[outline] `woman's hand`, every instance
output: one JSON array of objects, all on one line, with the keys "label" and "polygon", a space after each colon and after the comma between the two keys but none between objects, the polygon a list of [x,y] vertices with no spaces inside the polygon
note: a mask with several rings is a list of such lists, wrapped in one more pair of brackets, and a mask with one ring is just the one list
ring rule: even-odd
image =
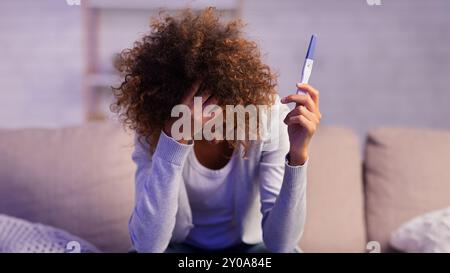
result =
[{"label": "woman's hand", "polygon": [[[211,95],[211,93],[207,91],[203,92],[205,94],[197,94],[204,90],[200,90],[201,86],[201,81],[197,80],[190,88],[183,97],[180,104],[185,105],[190,109],[191,119],[190,138],[177,140],[179,143],[186,144],[193,140],[195,135],[200,132],[195,130],[201,130],[202,126],[194,126],[195,123],[202,125],[213,118],[211,117],[205,117],[201,114],[198,118],[194,114],[194,96],[202,96],[202,109],[211,104],[217,104],[217,99]],[[172,137],[171,133],[172,125],[180,118],[175,117],[171,117],[165,124],[163,129],[164,133],[170,137]],[[183,130],[187,130],[189,128],[183,128]],[[196,121],[196,118],[201,119]]]},{"label": "woman's hand", "polygon": [[295,102],[296,106],[292,111],[288,113],[284,121],[288,126],[288,131],[290,143],[289,160],[289,165],[303,165],[306,161],[308,157],[308,148],[310,141],[320,122],[321,118],[321,114],[319,110],[319,91],[307,84],[297,84],[297,88],[307,93],[308,94],[292,94],[285,97],[280,101],[284,104]]}]

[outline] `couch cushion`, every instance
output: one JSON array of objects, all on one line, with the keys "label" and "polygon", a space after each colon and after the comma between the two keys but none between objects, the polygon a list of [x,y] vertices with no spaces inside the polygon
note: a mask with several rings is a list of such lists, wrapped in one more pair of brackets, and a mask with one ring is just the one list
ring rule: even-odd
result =
[{"label": "couch cushion", "polygon": [[[127,227],[128,219],[132,211],[134,193],[133,180],[135,167],[131,160],[132,137],[114,125],[98,123],[63,129],[40,129],[0,130],[0,153],[0,213],[7,214],[60,227],[93,243],[101,249],[107,251],[127,251],[130,245]],[[308,208],[305,232],[300,244],[303,250],[311,252],[356,252],[363,251],[365,247],[365,228],[364,224],[360,153],[357,138],[349,131],[338,128],[324,127],[319,130],[312,143],[308,179]]]},{"label": "couch cushion", "polygon": [[58,129],[34,129],[0,130],[0,213],[59,227],[91,242],[104,251],[127,251],[130,246],[127,224],[132,210],[134,194],[134,165],[131,160],[132,137],[117,126],[106,123],[94,123],[77,127]]},{"label": "couch cushion", "polygon": [[450,206],[450,131],[437,131],[421,129],[395,129],[383,128],[371,132],[368,137],[365,155],[366,211],[368,230],[368,239],[380,242],[383,251],[390,251],[388,240],[392,231],[398,228],[401,224],[414,217],[430,211]]},{"label": "couch cushion", "polygon": [[343,128],[321,127],[318,131],[311,144],[308,174],[307,197],[307,215],[305,231],[299,246],[306,252],[361,252],[365,250],[365,233],[364,206],[360,151],[358,138],[350,131]]}]

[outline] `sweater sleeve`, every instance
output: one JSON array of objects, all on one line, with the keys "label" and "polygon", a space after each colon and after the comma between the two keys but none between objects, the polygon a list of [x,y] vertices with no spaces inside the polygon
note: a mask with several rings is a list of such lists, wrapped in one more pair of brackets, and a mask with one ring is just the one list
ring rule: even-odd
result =
[{"label": "sweater sleeve", "polygon": [[[286,156],[289,150],[289,143],[287,127],[283,122],[280,122],[279,132],[276,149],[272,149],[268,151],[263,151],[260,164],[259,176],[261,203],[263,239],[266,246],[271,252],[292,252],[297,246],[303,232],[306,213],[306,182],[307,162],[301,166],[291,166],[287,163]],[[287,106],[281,113],[280,121],[284,119],[283,115],[287,113]]]},{"label": "sweater sleeve", "polygon": [[170,241],[175,226],[180,186],[182,182],[182,173],[183,165],[193,145],[192,144],[186,145],[179,143],[162,132],[154,153],[151,156],[149,147],[136,138],[134,151],[132,157],[137,166],[135,177],[135,204],[133,212],[129,221],[129,231],[133,247],[139,252],[163,252],[167,247]]}]

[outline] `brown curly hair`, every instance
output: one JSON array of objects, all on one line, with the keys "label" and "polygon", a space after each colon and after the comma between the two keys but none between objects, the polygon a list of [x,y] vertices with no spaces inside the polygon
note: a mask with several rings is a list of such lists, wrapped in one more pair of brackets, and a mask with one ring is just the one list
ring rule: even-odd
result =
[{"label": "brown curly hair", "polygon": [[276,82],[276,77],[267,65],[263,64],[257,44],[242,37],[242,23],[238,20],[234,20],[225,24],[220,22],[218,12],[213,8],[208,8],[196,14],[189,10],[184,10],[180,15],[175,17],[161,14],[159,19],[153,21],[151,25],[151,32],[135,43],[132,48],[123,50],[120,54],[115,67],[124,75],[124,79],[120,86],[113,89],[116,101],[110,106],[112,111],[119,114],[120,119],[125,126],[133,130],[150,145],[151,149],[154,150],[165,122],[170,118],[171,109],[180,102],[184,94],[197,80],[201,80],[205,90],[209,90],[219,100],[219,106],[232,105],[273,105]]}]

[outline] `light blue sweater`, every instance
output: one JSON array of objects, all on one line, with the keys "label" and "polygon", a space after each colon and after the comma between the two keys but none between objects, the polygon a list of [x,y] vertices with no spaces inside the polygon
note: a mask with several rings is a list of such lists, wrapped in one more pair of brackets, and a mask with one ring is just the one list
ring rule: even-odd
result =
[{"label": "light blue sweater", "polygon": [[[242,242],[249,244],[264,242],[268,250],[274,252],[292,252],[296,247],[303,232],[306,210],[306,180],[307,162],[302,166],[290,166],[286,161],[286,155],[289,149],[289,143],[286,124],[279,122],[280,126],[278,144],[275,149],[267,148],[265,141],[255,141],[251,144],[246,160],[240,156],[236,159],[234,172],[230,174],[235,179],[234,200],[235,221],[239,228]],[[193,145],[182,145],[162,132],[155,150],[154,154],[150,154],[148,145],[137,141],[132,158],[137,165],[135,181],[136,182],[135,207],[129,222],[129,230],[133,246],[137,252],[164,252],[170,242],[184,242],[193,226],[192,214],[182,172],[189,153],[193,152]],[[280,116],[285,117],[286,107]],[[242,155],[242,147],[237,151]]]}]

